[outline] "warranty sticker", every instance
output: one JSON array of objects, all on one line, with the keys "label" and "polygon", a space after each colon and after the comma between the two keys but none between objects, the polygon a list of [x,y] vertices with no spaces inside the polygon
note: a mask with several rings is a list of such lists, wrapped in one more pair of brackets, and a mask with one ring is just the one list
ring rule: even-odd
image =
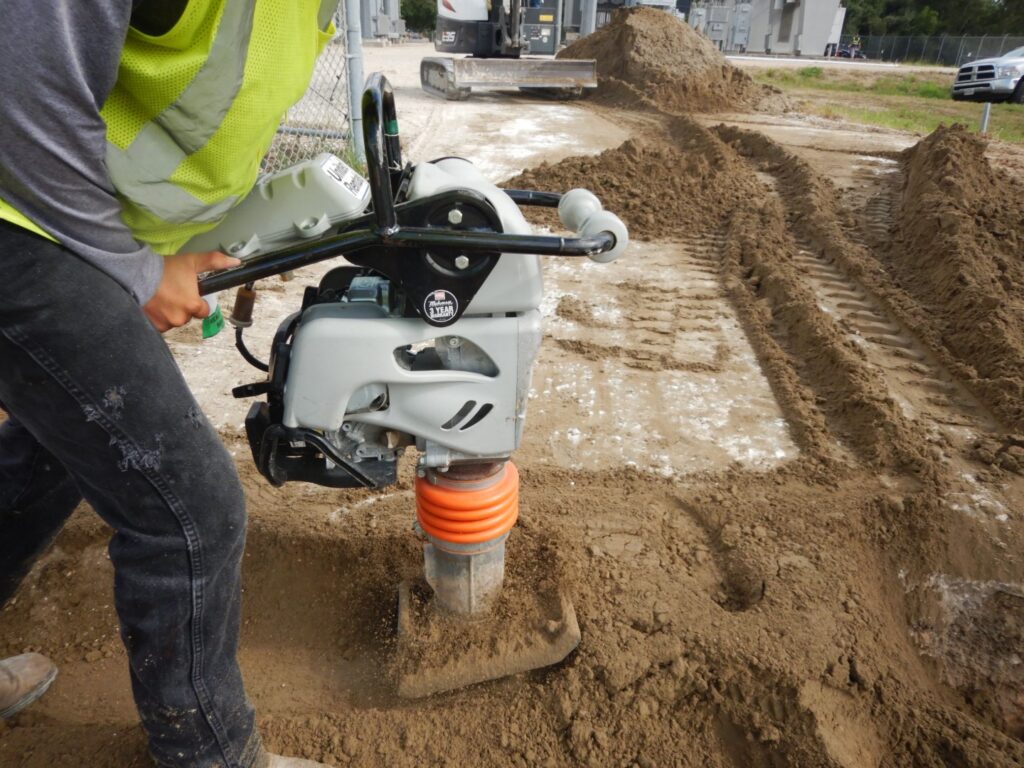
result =
[{"label": "warranty sticker", "polygon": [[423,303],[424,316],[432,322],[440,324],[448,323],[455,319],[458,309],[458,301],[454,294],[446,290],[437,290],[428,294]]}]

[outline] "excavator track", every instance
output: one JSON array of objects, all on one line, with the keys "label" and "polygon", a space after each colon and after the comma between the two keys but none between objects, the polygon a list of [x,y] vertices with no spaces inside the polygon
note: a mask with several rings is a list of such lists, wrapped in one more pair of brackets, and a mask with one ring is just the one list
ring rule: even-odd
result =
[{"label": "excavator track", "polygon": [[429,57],[423,59],[420,66],[421,86],[424,91],[431,95],[451,101],[459,101],[468,99],[472,89],[468,87],[458,87],[455,82],[455,76],[454,59],[443,57]]}]

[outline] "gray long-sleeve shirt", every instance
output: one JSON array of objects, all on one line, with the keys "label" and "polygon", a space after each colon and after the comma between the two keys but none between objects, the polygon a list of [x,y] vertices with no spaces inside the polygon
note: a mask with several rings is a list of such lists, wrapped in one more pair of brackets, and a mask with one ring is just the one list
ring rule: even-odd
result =
[{"label": "gray long-sleeve shirt", "polygon": [[[117,78],[118,67],[135,0],[61,0],[52,3],[35,0],[0,0],[0,197],[26,215],[68,249],[114,278],[142,304],[149,300],[160,282],[164,259],[136,240],[121,218],[121,207],[106,169],[106,126],[99,112]],[[4,259],[0,252],[0,275]]]}]

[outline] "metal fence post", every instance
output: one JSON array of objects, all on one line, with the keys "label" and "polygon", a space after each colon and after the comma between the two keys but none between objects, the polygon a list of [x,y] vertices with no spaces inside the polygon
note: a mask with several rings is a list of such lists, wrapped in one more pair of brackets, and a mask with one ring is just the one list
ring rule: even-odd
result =
[{"label": "metal fence post", "polygon": [[1009,35],[1005,34],[1001,43],[999,51],[998,56],[1002,56],[1005,50],[1005,48]]},{"label": "metal fence post", "polygon": [[580,33],[581,37],[588,35],[594,32],[596,28],[597,6],[597,0],[583,0],[582,5],[582,13]]},{"label": "metal fence post", "polygon": [[558,0],[556,7],[556,14],[554,34],[554,49],[556,52],[560,49],[562,34],[562,23],[564,12],[565,0]]},{"label": "metal fence post", "polygon": [[912,36],[907,36],[907,44],[904,56],[903,57],[903,61],[906,61],[909,57],[910,49],[913,38]]},{"label": "metal fence post", "polygon": [[961,35],[960,44],[954,66],[959,67],[961,63],[962,59],[963,48],[965,43],[965,38]]},{"label": "metal fence post", "polygon": [[361,22],[361,10],[359,0],[345,0],[345,13],[347,24],[347,48],[346,55],[348,63],[348,85],[352,147],[360,163],[365,163],[366,157],[362,129],[361,97],[364,84],[363,79],[363,66]]},{"label": "metal fence post", "polygon": [[947,34],[943,34],[938,51],[936,58],[936,64],[941,64],[941,57],[944,46],[947,38]]}]

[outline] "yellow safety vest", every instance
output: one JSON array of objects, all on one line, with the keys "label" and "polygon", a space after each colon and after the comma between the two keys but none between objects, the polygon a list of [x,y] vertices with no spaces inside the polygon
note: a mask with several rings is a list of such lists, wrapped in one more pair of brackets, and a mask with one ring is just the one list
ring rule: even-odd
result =
[{"label": "yellow safety vest", "polygon": [[[317,57],[336,30],[329,21],[338,0],[190,0],[179,22],[165,34],[155,37],[130,28],[121,56],[117,81],[100,112],[107,126],[107,168],[122,205],[122,217],[134,236],[161,254],[175,253],[193,236],[211,228],[251,190],[283,115],[305,94]],[[0,218],[49,237],[47,233],[11,206],[0,200]]]}]

